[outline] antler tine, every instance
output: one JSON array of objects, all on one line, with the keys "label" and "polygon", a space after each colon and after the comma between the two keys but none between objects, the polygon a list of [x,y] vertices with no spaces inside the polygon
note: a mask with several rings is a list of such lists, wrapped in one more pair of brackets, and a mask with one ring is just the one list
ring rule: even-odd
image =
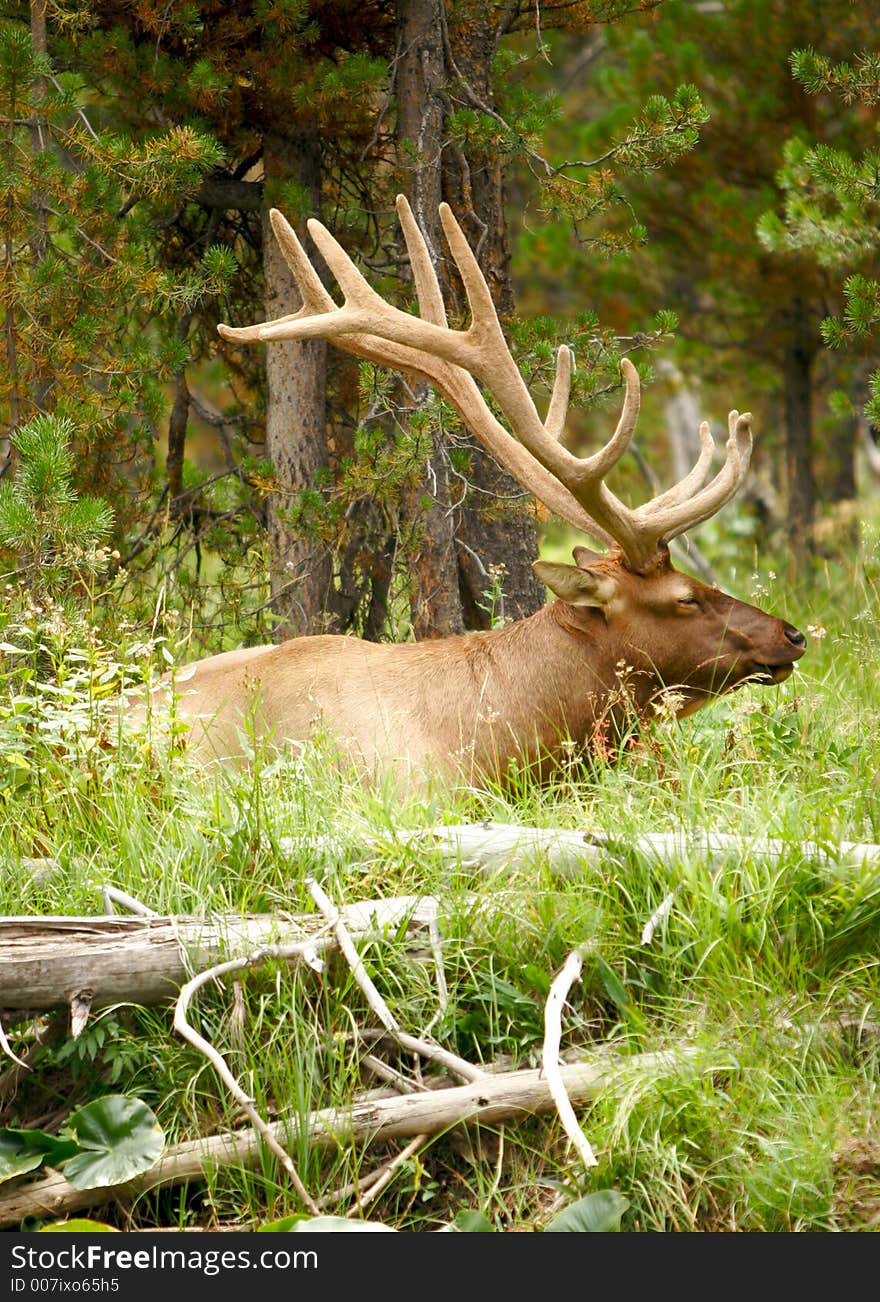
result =
[{"label": "antler tine", "polygon": [[461,276],[471,311],[472,321],[468,333],[484,342],[501,335],[501,329],[490,290],[473,252],[457,220],[448,204],[442,202],[439,207],[440,220],[455,262]]},{"label": "antler tine", "polygon": [[[616,538],[589,514],[554,470],[548,470],[527,444],[514,437],[493,415],[474,380],[474,341],[467,331],[456,331],[392,307],[374,293],[329,232],[318,222],[310,222],[310,233],[347,296],[345,305],[338,308],[319,281],[294,233],[282,218],[272,228],[284,238],[286,255],[306,301],[298,313],[245,328],[217,327],[223,338],[242,342],[330,338],[335,346],[376,363],[425,376],[450,400],[480,443],[532,494],[575,528],[610,546]],[[424,309],[438,316],[438,290],[427,250],[404,199],[401,206],[416,287]],[[576,461],[545,432],[498,328],[498,352],[509,361],[528,404],[525,414],[532,430],[556,447],[561,458]],[[570,358],[562,362],[557,387],[557,407],[561,404]]]},{"label": "antler tine", "polygon": [[421,318],[445,328],[448,323],[441,290],[431,259],[427,243],[404,195],[398,195],[396,202],[396,208],[409,255]]},{"label": "antler tine", "polygon": [[636,366],[627,358],[622,358],[620,364],[625,384],[624,404],[615,432],[603,448],[591,456],[580,461],[577,476],[583,482],[600,480],[619,460],[630,444],[640,410],[640,382]]},{"label": "antler tine", "polygon": [[711,517],[733,497],[743,482],[749,466],[752,448],[751,413],[739,413],[731,411],[728,418],[730,432],[726,447],[726,457],[724,465],[706,487],[688,499],[657,510],[655,502],[650,502],[636,511],[636,515],[658,539],[671,539]]},{"label": "antler tine", "polygon": [[[383,365],[423,375],[455,406],[474,435],[525,489],[574,526],[609,545],[617,545],[635,569],[651,566],[667,540],[710,517],[736,492],[746,472],[751,449],[750,416],[731,412],[726,464],[704,488],[714,446],[707,424],[700,425],[701,454],[693,470],[677,485],[640,508],[629,508],[608,488],[603,479],[629,446],[638,416],[640,399],[638,371],[627,357],[620,362],[625,388],[623,408],[616,430],[604,447],[590,457],[578,458],[560,442],[571,387],[572,355],[565,345],[558,350],[555,382],[546,417],[543,422],[506,343],[487,282],[462,230],[448,205],[440,204],[440,220],[468,298],[472,318],[467,330],[449,329],[438,279],[423,235],[406,200],[401,195],[396,204],[410,258],[421,315],[417,317],[386,302],[371,287],[340,244],[318,220],[308,221],[310,235],[344,294],[343,306],[337,306],[322,284],[295,235],[280,213],[272,212],[272,226],[303,295],[303,308],[287,317],[242,329],[218,328],[223,337],[240,341],[327,338],[340,348]],[[490,390],[513,433],[498,422],[475,381],[479,380]]]},{"label": "antler tine", "polygon": [[[580,501],[574,485],[578,483],[580,468],[584,463],[559,443],[570,391],[571,369],[570,349],[561,348],[557,356],[557,372],[547,420],[543,423],[504,338],[489,287],[460,225],[448,205],[444,203],[440,205],[441,223],[463,283],[471,313],[471,325],[459,336],[468,342],[467,368],[490,389],[528,452],[558,479]],[[592,510],[591,504],[580,502],[584,509]]]},{"label": "antler tine", "polygon": [[276,239],[287,264],[293,274],[303,300],[303,311],[321,311],[326,312],[335,310],[336,304],[322,283],[294,230],[280,211],[273,208],[269,214],[270,223]]},{"label": "antler tine", "polygon": [[563,345],[558,349],[556,370],[553,389],[544,424],[545,431],[557,440],[561,438],[567,416],[574,362],[573,350],[567,345]]},{"label": "antler tine", "polygon": [[346,309],[350,314],[359,315],[365,311],[378,312],[387,311],[388,306],[380,295],[376,293],[337,240],[321,222],[311,217],[306,223],[310,236],[332,272],[344,296]]},{"label": "antler tine", "polygon": [[247,327],[233,328],[219,323],[218,331],[222,337],[239,342],[254,342],[264,337],[261,333],[268,325],[279,327],[336,310],[336,305],[311,264],[294,230],[278,209],[271,209],[269,215],[272,229],[287,264],[293,275],[302,299],[302,305],[297,311],[269,322],[260,323]]},{"label": "antler tine", "polygon": [[655,497],[641,509],[645,511],[648,506],[652,511],[676,505],[689,499],[702,488],[707,479],[716,447],[708,421],[702,421],[699,428],[699,435],[701,448],[697,461],[685,477],[675,485]]}]

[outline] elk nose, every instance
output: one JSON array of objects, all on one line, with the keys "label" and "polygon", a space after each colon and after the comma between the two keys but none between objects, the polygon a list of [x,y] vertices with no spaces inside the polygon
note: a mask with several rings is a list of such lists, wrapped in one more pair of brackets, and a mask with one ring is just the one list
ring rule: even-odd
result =
[{"label": "elk nose", "polygon": [[799,630],[791,625],[785,624],[784,631],[786,639],[794,646],[802,650],[806,645],[806,639],[804,634]]}]

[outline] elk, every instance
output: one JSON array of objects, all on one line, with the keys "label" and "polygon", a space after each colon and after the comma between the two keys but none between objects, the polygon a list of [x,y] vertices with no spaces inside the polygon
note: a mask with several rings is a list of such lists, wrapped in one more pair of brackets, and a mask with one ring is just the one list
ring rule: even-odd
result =
[{"label": "elk", "polygon": [[[548,509],[607,550],[575,546],[572,565],[536,560],[533,568],[554,598],[535,614],[502,628],[421,642],[371,643],[349,635],[316,635],[209,656],[178,672],[174,685],[177,712],[189,729],[188,745],[199,761],[242,758],[253,733],[279,747],[304,742],[320,727],[359,770],[394,769],[405,776],[450,775],[475,783],[504,778],[511,765],[530,768],[544,779],[574,746],[589,750],[664,699],[680,718],[744,683],[778,684],[788,677],[805,650],[805,637],[795,627],[672,567],[669,542],[714,515],[736,494],[747,472],[752,447],[751,414],[730,411],[725,462],[710,480],[715,443],[706,421],[700,427],[701,452],[693,469],[678,484],[638,507],[627,506],[604,482],[631,442],[639,410],[639,376],[631,360],[621,361],[625,398],[617,427],[605,446],[588,457],[575,456],[561,441],[570,392],[573,357],[565,345],[557,353],[555,383],[542,420],[506,343],[487,283],[450,207],[440,205],[442,227],[467,296],[471,320],[466,329],[451,329],[428,248],[404,196],[396,207],[407,246],[420,315],[390,305],[375,292],[325,226],[312,219],[309,233],[343,293],[340,307],[328,293],[290,225],[276,209],[271,214],[272,228],[299,287],[303,306],[291,315],[243,328],[217,327],[226,340],[246,342],[322,337],[364,359],[426,379],[452,404],[483,448]],[[495,417],[482,391],[492,394],[509,430]],[[157,689],[166,704],[172,688],[166,681]]]}]

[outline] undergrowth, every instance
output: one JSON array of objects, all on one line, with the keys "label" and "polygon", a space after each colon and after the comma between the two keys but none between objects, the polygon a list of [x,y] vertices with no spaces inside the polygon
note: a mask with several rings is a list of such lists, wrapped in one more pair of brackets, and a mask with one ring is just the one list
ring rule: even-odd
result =
[{"label": "undergrowth", "polygon": [[[809,630],[809,652],[784,686],[740,690],[682,723],[662,719],[617,765],[578,762],[547,789],[521,774],[505,791],[435,791],[412,797],[349,782],[321,741],[283,758],[257,752],[249,768],[194,772],[183,748],[123,737],[104,703],[144,673],[144,646],[114,645],[46,607],[6,626],[3,656],[0,913],[97,915],[108,883],[163,915],[313,913],[307,878],[316,877],[335,904],[403,895],[433,895],[441,902],[445,1003],[427,942],[414,946],[402,925],[358,942],[364,965],[401,1027],[482,1065],[539,1066],[550,983],[573,949],[583,954],[582,980],[569,992],[563,1015],[563,1053],[612,1065],[607,1087],[577,1112],[599,1164],[583,1168],[553,1111],[489,1127],[454,1127],[422,1141],[367,1208],[359,1192],[368,1172],[393,1158],[404,1143],[314,1143],[291,1130],[291,1155],[312,1197],[336,1215],[361,1214],[403,1230],[439,1231],[470,1210],[497,1231],[538,1231],[570,1198],[614,1188],[628,1201],[621,1228],[631,1231],[864,1231],[880,1225],[880,1104],[877,1087],[880,858],[860,864],[840,852],[841,842],[880,842],[880,668],[878,559],[869,548],[859,568],[820,575],[810,588],[788,596],[765,572],[761,604]],[[337,954],[322,969],[273,961],[202,990],[191,1010],[192,1023],[222,1054],[265,1118],[295,1122],[317,1108],[343,1108],[378,1083],[355,1033],[377,1023],[348,966]],[[70,1038],[63,1021],[4,1097],[3,1125],[57,1130],[73,1107],[112,1092],[139,1097],[156,1113],[169,1145],[247,1124],[205,1057],[174,1034],[169,1005],[95,1010],[79,1039]],[[304,1209],[277,1160],[264,1151],[254,1166],[214,1168],[206,1179],[96,1206],[91,1213],[123,1228],[256,1226]],[[420,830],[482,820],[602,834],[611,840],[605,853],[563,873],[542,853],[523,854],[488,871],[446,858]],[[637,844],[646,831],[732,834],[736,848],[710,860],[698,846],[663,860]],[[27,1051],[34,1027],[23,1019],[7,1027],[13,1049]],[[404,1078],[420,1082],[413,1056],[400,1051],[391,1060]],[[750,838],[778,841],[774,856],[750,847]]]}]

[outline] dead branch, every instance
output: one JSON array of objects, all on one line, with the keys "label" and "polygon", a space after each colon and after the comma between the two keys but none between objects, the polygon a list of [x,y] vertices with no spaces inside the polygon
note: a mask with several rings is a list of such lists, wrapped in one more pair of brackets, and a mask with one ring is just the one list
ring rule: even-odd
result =
[{"label": "dead branch", "polygon": [[287,1173],[303,1203],[314,1216],[321,1210],[311,1197],[287,1151],[278,1143],[270,1126],[263,1119],[254,1105],[254,1100],[245,1093],[223,1057],[188,1021],[186,1016],[190,1002],[201,987],[231,973],[260,966],[271,959],[288,960],[297,956],[307,962],[315,963],[314,941],[310,941],[298,946],[270,947],[248,956],[209,967],[183,986],[177,998],[174,1017],[174,1028],[185,1040],[208,1058],[221,1080]]},{"label": "dead branch", "polygon": [[[279,1142],[291,1147],[303,1133],[313,1147],[325,1150],[347,1149],[356,1144],[437,1134],[460,1124],[492,1125],[552,1111],[556,1105],[542,1068],[486,1075],[477,1081],[445,1089],[353,1101],[349,1107],[322,1109],[300,1119],[292,1117],[271,1126]],[[0,1227],[15,1227],[26,1217],[55,1218],[118,1200],[128,1204],[150,1189],[206,1179],[207,1173],[221,1167],[252,1168],[260,1163],[264,1148],[250,1126],[245,1130],[200,1138],[171,1147],[147,1173],[125,1184],[86,1190],[73,1188],[60,1173],[13,1186],[10,1181],[0,1193]],[[733,1069],[733,1061],[706,1060],[695,1047],[685,1046],[674,1050],[613,1059],[606,1055],[560,1067],[561,1080],[572,1105],[584,1105],[602,1093],[625,1085],[634,1075],[658,1077],[681,1073],[710,1072]]]},{"label": "dead branch", "polygon": [[[353,975],[365,996],[370,1007],[388,1032],[399,1040],[403,1031],[369,975],[335,904],[314,878],[308,877],[305,882],[310,893],[329,925],[333,927],[341,950],[348,962]],[[386,1164],[386,1168],[367,1192],[359,1191],[358,1202],[348,1215],[359,1214],[364,1206],[375,1198],[393,1177],[394,1172],[430,1137],[425,1133],[419,1133],[396,1157]],[[432,943],[441,989],[445,994],[445,981],[439,949],[439,932],[435,916],[432,932]],[[484,1073],[464,1060],[460,1060],[457,1073],[466,1080],[478,1080]],[[366,1055],[381,1074],[382,1065],[371,1055]],[[428,1043],[433,1053],[441,1047]],[[450,1059],[447,1051],[440,1051]],[[410,1089],[406,1088],[403,1092],[410,1093]]]},{"label": "dead branch", "polygon": [[552,983],[545,1006],[545,1033],[542,1052],[542,1063],[548,1085],[564,1130],[579,1154],[584,1165],[588,1168],[598,1165],[598,1161],[586,1136],[580,1127],[564,1085],[559,1062],[559,1052],[561,1037],[561,1017],[562,1009],[571,986],[580,979],[583,959],[579,952],[575,951],[568,956],[562,969]]},{"label": "dead branch", "polygon": [[400,1044],[413,1052],[442,1062],[445,1068],[465,1080],[476,1080],[484,1075],[483,1071],[432,1042],[410,1035],[402,1030],[382,997],[367,973],[363,963],[352,942],[343,918],[337,908],[313,878],[307,878],[308,889],[329,925],[333,926],[341,950],[348,962],[354,977],[374,1012],[385,1028]]}]

